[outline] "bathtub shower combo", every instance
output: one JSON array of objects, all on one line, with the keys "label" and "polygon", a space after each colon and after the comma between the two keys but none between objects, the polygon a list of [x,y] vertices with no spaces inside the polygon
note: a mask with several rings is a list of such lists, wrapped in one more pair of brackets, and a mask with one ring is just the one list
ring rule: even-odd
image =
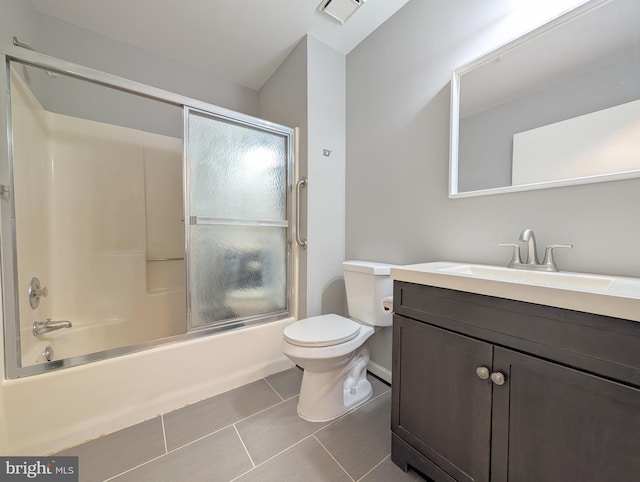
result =
[{"label": "bathtub shower combo", "polygon": [[29,51],[20,45],[4,52],[7,90],[7,153],[3,153],[1,170],[2,284],[6,378],[18,378],[210,334],[216,331],[288,318],[293,311],[294,242],[293,129]]}]

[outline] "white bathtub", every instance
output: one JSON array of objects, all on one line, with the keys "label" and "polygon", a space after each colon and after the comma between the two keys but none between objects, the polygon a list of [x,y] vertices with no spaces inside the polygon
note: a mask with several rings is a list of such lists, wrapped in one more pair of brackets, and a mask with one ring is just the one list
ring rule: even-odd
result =
[{"label": "white bathtub", "polygon": [[[15,380],[0,380],[0,453],[7,455],[40,455],[57,451],[123,428],[256,380],[292,366],[291,362],[280,352],[283,329],[295,319],[287,319],[219,333],[209,336],[159,346],[135,353]],[[91,330],[60,334],[60,352],[64,351],[67,344],[62,338],[66,337],[71,342],[74,337],[90,337]]]}]

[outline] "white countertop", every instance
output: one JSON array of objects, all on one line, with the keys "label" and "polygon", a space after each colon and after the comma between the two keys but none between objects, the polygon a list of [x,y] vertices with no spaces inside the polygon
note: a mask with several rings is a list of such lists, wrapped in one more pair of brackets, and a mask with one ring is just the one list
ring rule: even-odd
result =
[{"label": "white countertop", "polygon": [[395,280],[480,294],[556,307],[632,320],[640,322],[640,279],[615,276],[565,272],[555,273],[543,273],[477,264],[446,262],[433,262],[403,266],[391,267],[391,278]]}]

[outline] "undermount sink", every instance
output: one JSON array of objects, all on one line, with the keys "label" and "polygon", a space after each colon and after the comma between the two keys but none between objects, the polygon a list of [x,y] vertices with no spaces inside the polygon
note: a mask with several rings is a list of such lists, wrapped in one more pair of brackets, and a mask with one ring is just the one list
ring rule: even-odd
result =
[{"label": "undermount sink", "polygon": [[537,271],[478,264],[447,262],[433,262],[395,267],[391,269],[391,277],[395,280],[462,291],[521,301],[632,320],[640,321],[640,279],[636,278],[569,272],[553,272]]},{"label": "undermount sink", "polygon": [[610,277],[577,273],[547,272],[541,271],[530,271],[486,265],[464,264],[447,268],[443,268],[439,271],[454,273],[495,280],[532,284],[537,285],[579,290],[608,290],[614,284],[615,279]]}]

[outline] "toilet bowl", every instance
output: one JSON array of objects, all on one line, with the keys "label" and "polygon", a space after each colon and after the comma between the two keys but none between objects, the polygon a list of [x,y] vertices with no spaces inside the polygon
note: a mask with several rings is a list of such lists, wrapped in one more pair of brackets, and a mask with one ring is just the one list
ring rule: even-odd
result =
[{"label": "toilet bowl", "polygon": [[372,387],[366,377],[369,352],[366,342],[374,333],[374,326],[391,326],[391,315],[382,310],[381,299],[392,294],[392,281],[389,276],[390,264],[360,261],[346,261],[343,266],[350,319],[334,314],[322,315],[299,320],[285,328],[282,344],[282,352],[304,370],[298,405],[298,415],[307,421],[326,422],[336,418],[366,402],[371,397]]}]

